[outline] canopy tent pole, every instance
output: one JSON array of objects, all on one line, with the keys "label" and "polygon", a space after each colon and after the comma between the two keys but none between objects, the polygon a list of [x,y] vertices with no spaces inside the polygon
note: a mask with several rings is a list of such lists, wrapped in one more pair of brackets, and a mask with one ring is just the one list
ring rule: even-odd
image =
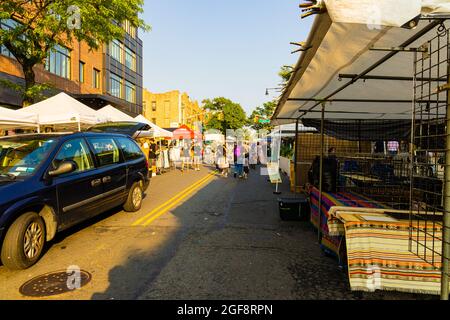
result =
[{"label": "canopy tent pole", "polygon": [[[363,103],[393,103],[398,104],[402,103],[406,104],[410,104],[414,101],[410,100],[390,99],[353,99],[348,98],[344,99],[326,99],[320,100],[322,99],[308,98],[288,98],[287,101],[308,102],[329,102],[331,103],[336,102],[340,102]],[[415,102],[423,103],[428,101],[421,101],[419,100]],[[438,102],[443,104],[447,102],[445,101],[438,101]],[[314,110],[308,110],[307,112],[314,112]],[[306,111],[302,111],[304,112],[306,113]]]},{"label": "canopy tent pole", "polygon": [[[450,94],[448,89],[447,91],[447,109],[446,114],[447,118],[446,133],[446,145],[445,149],[446,151],[445,156],[446,162],[444,178],[444,206],[443,233],[442,266],[441,289],[441,300],[449,300],[449,286],[450,258],[450,179],[450,109]],[[447,61],[447,65],[448,83],[450,83],[450,61]]]},{"label": "canopy tent pole", "polygon": [[319,243],[321,242],[322,234],[321,230],[322,224],[322,219],[321,210],[322,204],[323,182],[323,169],[324,147],[324,123],[325,107],[325,103],[322,103],[321,129],[320,132],[321,137],[320,144],[321,148],[320,153],[320,164],[319,185],[319,191],[318,212],[318,239]]},{"label": "canopy tent pole", "polygon": [[[378,80],[397,81],[414,81],[416,80],[412,77],[394,76],[367,75],[366,76],[362,76],[358,79],[363,80]],[[418,77],[416,81],[439,81],[444,82],[447,80],[444,78],[432,78],[434,77],[428,78]],[[355,74],[339,74],[338,78],[343,79],[352,79],[357,77],[359,75]]]},{"label": "canopy tent pole", "polygon": [[[278,173],[280,170],[280,161],[281,143],[281,126],[279,126],[278,137],[274,138],[278,140],[274,140],[278,143],[277,154],[277,165]],[[279,183],[280,183],[277,179],[276,185],[276,189],[274,193],[278,195],[282,193],[279,190]]]},{"label": "canopy tent pole", "polygon": [[295,138],[295,142],[294,146],[295,150],[294,159],[294,178],[293,176],[294,182],[294,194],[298,193],[297,192],[297,185],[298,161],[298,137],[299,123],[299,119],[296,120]]},{"label": "canopy tent pole", "polygon": [[160,162],[161,160],[161,170],[160,174],[164,173],[163,172],[164,164],[164,157],[162,151],[162,139],[160,136],[159,141],[159,157],[161,158]]}]

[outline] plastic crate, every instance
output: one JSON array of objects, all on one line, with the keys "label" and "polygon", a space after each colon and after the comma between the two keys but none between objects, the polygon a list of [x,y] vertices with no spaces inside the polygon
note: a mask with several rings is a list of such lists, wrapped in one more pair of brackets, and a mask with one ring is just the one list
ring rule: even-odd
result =
[{"label": "plastic crate", "polygon": [[295,198],[278,198],[279,208],[279,212],[281,220],[286,221],[309,221],[310,217],[310,206],[306,195],[300,195]]}]

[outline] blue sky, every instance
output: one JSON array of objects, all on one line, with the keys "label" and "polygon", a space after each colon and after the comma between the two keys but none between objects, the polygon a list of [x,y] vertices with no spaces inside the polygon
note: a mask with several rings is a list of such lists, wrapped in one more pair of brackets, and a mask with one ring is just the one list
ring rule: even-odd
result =
[{"label": "blue sky", "polygon": [[299,1],[292,0],[145,0],[144,19],[154,28],[151,32],[139,35],[144,42],[144,87],[153,92],[162,92],[176,89],[188,92],[193,99],[200,100],[223,96],[241,104],[248,115],[256,107],[276,96],[274,92],[269,97],[265,96],[265,88],[277,86],[280,81],[277,73],[282,65],[294,64],[298,58],[299,54],[290,55],[292,47],[289,42],[306,40],[314,18],[300,19]]}]

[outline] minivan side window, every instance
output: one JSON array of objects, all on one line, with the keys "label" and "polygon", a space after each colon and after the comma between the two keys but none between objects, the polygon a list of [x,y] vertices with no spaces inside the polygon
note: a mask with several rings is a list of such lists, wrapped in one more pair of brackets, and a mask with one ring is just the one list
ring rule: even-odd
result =
[{"label": "minivan side window", "polygon": [[55,170],[63,161],[73,161],[76,165],[76,170],[70,174],[77,173],[87,171],[94,168],[94,166],[89,149],[84,139],[74,139],[64,143],[58,153],[51,164]]},{"label": "minivan side window", "polygon": [[118,142],[119,146],[123,153],[125,160],[127,161],[139,159],[145,157],[143,153],[139,147],[133,140],[126,138],[116,138],[117,143]]},{"label": "minivan side window", "polygon": [[93,148],[94,153],[98,163],[99,167],[102,167],[118,163],[120,162],[120,152],[118,147],[114,139],[110,138],[88,138],[88,142],[89,141]]}]

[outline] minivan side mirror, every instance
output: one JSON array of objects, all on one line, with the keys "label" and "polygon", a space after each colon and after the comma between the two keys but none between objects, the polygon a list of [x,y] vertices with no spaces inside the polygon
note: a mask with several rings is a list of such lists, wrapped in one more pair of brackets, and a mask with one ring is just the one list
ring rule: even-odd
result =
[{"label": "minivan side mirror", "polygon": [[49,171],[48,174],[50,177],[54,177],[69,173],[70,173],[76,170],[76,164],[72,161],[63,161],[63,162],[59,164],[58,168],[57,168],[54,170]]}]

